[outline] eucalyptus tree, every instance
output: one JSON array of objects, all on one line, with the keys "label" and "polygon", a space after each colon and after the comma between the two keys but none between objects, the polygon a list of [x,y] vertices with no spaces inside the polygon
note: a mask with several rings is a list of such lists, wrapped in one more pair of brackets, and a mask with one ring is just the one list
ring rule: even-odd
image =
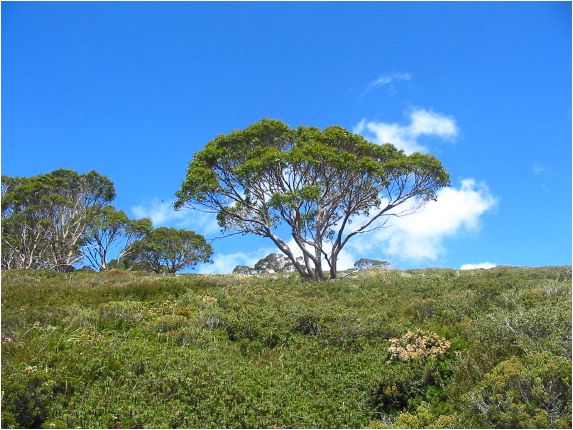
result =
[{"label": "eucalyptus tree", "polygon": [[8,252],[11,257],[11,262],[2,260],[3,268],[33,268],[48,267],[60,271],[70,271],[74,264],[82,259],[81,246],[87,226],[94,215],[115,197],[114,185],[108,178],[93,171],[83,174],[67,169],[59,169],[52,172],[27,178],[18,178],[2,177],[2,240],[3,252]]},{"label": "eucalyptus tree", "polygon": [[[265,119],[244,129],[218,136],[194,156],[189,165],[185,179],[177,195],[176,208],[189,207],[216,213],[219,224],[229,234],[254,234],[271,239],[280,251],[284,253],[304,278],[325,279],[323,261],[331,279],[337,277],[337,262],[340,252],[352,237],[381,227],[388,217],[409,213],[435,197],[438,189],[449,184],[449,176],[438,159],[430,155],[418,153],[407,155],[390,144],[379,145],[366,141],[363,137],[336,126],[319,129],[315,127],[300,127],[293,129],[281,121]],[[293,240],[283,239],[280,234],[284,226]],[[302,253],[302,262],[296,259]]]},{"label": "eucalyptus tree", "polygon": [[291,261],[283,254],[275,253],[271,253],[265,257],[258,260],[254,267],[255,271],[260,272],[265,272],[267,273],[272,272],[276,273],[285,272],[289,272],[294,270]]},{"label": "eucalyptus tree", "polygon": [[2,248],[2,269],[19,269],[44,268],[48,265],[49,242],[47,238],[48,223],[44,211],[40,210],[40,196],[28,196],[24,199],[21,192],[15,193],[19,188],[27,184],[28,178],[2,176],[2,210],[1,214],[2,220],[1,224]]},{"label": "eucalyptus tree", "polygon": [[108,260],[109,252],[115,247],[120,247],[117,258],[119,261],[127,255],[130,251],[131,245],[137,240],[141,239],[152,230],[152,225],[151,220],[147,218],[136,220],[132,220],[122,211],[117,210],[112,206],[105,206],[90,219],[86,230],[82,248],[84,255],[93,267],[97,270],[104,271],[108,269]]},{"label": "eucalyptus tree", "polygon": [[361,270],[362,269],[378,268],[389,269],[392,265],[388,262],[389,261],[364,258],[361,258],[354,263],[354,268]]},{"label": "eucalyptus tree", "polygon": [[151,231],[143,238],[134,242],[129,248],[128,254],[119,263],[120,267],[141,269],[158,273],[174,273],[185,268],[193,267],[202,262],[205,263],[209,262],[213,251],[211,245],[207,243],[203,236],[192,231],[161,227]]}]

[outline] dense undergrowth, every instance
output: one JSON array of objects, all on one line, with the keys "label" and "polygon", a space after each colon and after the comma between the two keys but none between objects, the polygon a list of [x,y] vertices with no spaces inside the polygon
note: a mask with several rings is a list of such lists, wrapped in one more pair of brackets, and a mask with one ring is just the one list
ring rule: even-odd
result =
[{"label": "dense undergrowth", "polygon": [[[316,283],[301,280],[294,275],[258,277],[192,275],[158,276],[126,272],[56,274],[51,272],[9,271],[2,273],[2,427],[92,428],[163,427],[354,427],[571,427],[571,267],[541,268],[505,268],[458,272],[451,270],[388,271],[378,270],[362,271],[339,280]],[[425,354],[407,345],[419,338],[429,345]]]}]

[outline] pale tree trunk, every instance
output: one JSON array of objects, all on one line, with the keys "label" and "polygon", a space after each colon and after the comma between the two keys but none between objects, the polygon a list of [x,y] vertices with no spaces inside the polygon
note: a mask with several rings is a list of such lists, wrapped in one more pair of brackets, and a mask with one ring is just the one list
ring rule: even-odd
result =
[{"label": "pale tree trunk", "polygon": [[338,253],[332,253],[331,255],[330,268],[330,279],[334,279],[337,278],[337,261]]}]

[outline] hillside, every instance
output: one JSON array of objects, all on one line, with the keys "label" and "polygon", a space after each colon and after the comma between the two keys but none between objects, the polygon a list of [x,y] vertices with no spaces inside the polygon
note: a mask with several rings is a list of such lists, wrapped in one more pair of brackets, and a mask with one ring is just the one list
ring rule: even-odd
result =
[{"label": "hillside", "polygon": [[571,267],[532,268],[502,268],[461,272],[446,269],[412,270],[364,270],[338,280],[315,283],[301,280],[295,275],[250,277],[205,275],[154,276],[113,270],[107,273],[6,271],[2,274],[2,427],[124,427],[332,427],[571,427]]}]

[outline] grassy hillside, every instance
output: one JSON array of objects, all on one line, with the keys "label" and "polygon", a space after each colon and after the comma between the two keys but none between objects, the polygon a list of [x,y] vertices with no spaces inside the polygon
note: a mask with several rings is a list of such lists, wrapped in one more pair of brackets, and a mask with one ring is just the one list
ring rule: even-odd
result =
[{"label": "grassy hillside", "polygon": [[451,270],[389,271],[363,271],[339,280],[317,283],[303,281],[294,276],[256,277],[190,275],[158,276],[117,271],[97,273],[6,272],[2,274],[2,427],[330,427],[571,427],[571,267],[507,268],[458,272]]}]

